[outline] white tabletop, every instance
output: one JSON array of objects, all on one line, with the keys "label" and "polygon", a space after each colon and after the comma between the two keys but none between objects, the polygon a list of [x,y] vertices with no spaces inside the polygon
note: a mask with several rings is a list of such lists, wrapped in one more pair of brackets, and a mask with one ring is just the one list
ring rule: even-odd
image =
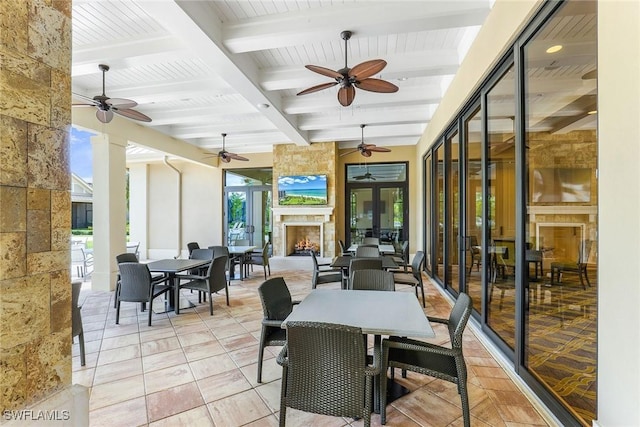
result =
[{"label": "white tabletop", "polygon": [[[387,244],[378,244],[378,246],[380,253],[385,254],[391,254],[395,253],[395,248],[393,245]],[[357,248],[360,245],[356,244],[353,244],[346,250],[350,252],[355,252]]]},{"label": "white tabletop", "polygon": [[256,246],[233,246],[229,245],[228,248],[230,254],[241,254],[251,252],[258,247]]},{"label": "white tabletop", "polygon": [[430,338],[435,336],[430,324],[417,299],[413,293],[405,292],[393,292],[377,291],[316,289],[311,292],[293,311],[282,324],[285,328],[288,321],[309,321],[341,324],[361,328],[363,333],[367,334]]}]

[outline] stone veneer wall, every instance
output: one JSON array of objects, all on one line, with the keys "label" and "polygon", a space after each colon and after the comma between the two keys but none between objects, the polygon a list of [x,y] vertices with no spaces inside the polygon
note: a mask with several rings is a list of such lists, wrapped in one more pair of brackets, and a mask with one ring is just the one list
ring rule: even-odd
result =
[{"label": "stone veneer wall", "polygon": [[71,330],[70,239],[71,217],[69,160],[69,126],[71,122],[71,0],[1,0],[0,5],[0,379],[0,411],[22,408],[69,386],[72,380],[71,349]]},{"label": "stone veneer wall", "polygon": [[[336,198],[337,163],[337,143],[333,142],[326,143],[315,143],[309,146],[285,145],[275,145],[273,155],[274,205],[278,206],[277,193],[277,180],[280,176],[314,174],[327,174],[328,206],[333,206],[334,210],[329,222],[324,222],[324,246],[323,250],[325,258],[335,256],[336,238],[336,216],[338,209]],[[309,216],[297,215],[295,216],[283,216],[278,221],[274,215],[273,230],[273,249],[274,255],[281,256],[289,255],[282,253],[282,222],[324,221],[323,215],[313,215]]]}]

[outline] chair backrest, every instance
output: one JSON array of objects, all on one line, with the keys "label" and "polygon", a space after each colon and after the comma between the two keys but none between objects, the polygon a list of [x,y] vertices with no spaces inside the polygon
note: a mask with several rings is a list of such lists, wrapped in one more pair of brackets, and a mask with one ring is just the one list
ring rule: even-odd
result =
[{"label": "chair backrest", "polygon": [[340,248],[341,254],[346,254],[347,252],[344,242],[342,240],[338,240]]},{"label": "chair backrest", "polygon": [[378,237],[364,237],[362,243],[366,245],[378,245],[380,242]]},{"label": "chair backrest", "polygon": [[361,329],[349,326],[326,323],[301,322],[287,322],[287,347],[288,369],[286,384],[286,398],[287,406],[303,411],[338,416],[361,416],[365,403],[365,382],[366,350]]},{"label": "chair backrest", "polygon": [[319,271],[319,267],[317,257],[315,253],[315,251],[309,251],[310,255],[312,258],[312,260],[314,268],[314,272],[315,272]]},{"label": "chair backrest", "polygon": [[227,285],[226,274],[228,257],[223,255],[213,259],[208,268],[207,274],[209,282],[210,292],[216,292],[225,289]]},{"label": "chair backrest", "polygon": [[356,258],[351,259],[349,263],[349,270],[351,273],[354,271],[367,269],[382,270],[383,261],[381,257],[375,258],[360,258],[354,257]]},{"label": "chair backrest", "polygon": [[293,306],[291,295],[285,281],[282,277],[275,277],[267,280],[259,286],[258,291],[262,304],[264,316],[265,319],[282,321],[292,312]]},{"label": "chair backrest", "polygon": [[78,245],[76,246],[72,246],[71,249],[71,258],[72,262],[78,263],[82,263],[84,261],[85,257],[83,249],[83,246]]},{"label": "chair backrest", "polygon": [[248,239],[237,239],[231,241],[232,246],[249,246],[250,244],[250,240]]},{"label": "chair backrest", "polygon": [[356,249],[356,251],[355,256],[359,258],[366,257],[379,257],[380,253],[379,249],[377,245],[359,245]]},{"label": "chair backrest", "polygon": [[452,348],[462,350],[462,336],[468,320],[470,316],[472,307],[472,301],[469,295],[463,292],[460,292],[450,314],[448,322],[448,327]]},{"label": "chair backrest", "polygon": [[190,259],[203,260],[212,260],[214,257],[214,253],[213,249],[208,249],[197,248],[199,249],[195,249],[191,252]]},{"label": "chair backrest", "polygon": [[126,252],[128,253],[123,253],[116,256],[116,260],[117,264],[123,263],[126,262],[131,262],[135,263],[139,262],[138,258],[137,257],[134,253],[130,253]]},{"label": "chair backrest", "polygon": [[123,262],[118,265],[121,281],[119,299],[123,301],[138,302],[148,302],[151,283],[151,276],[147,265],[137,262]]},{"label": "chair backrest", "polygon": [[127,252],[135,254],[137,257],[139,254],[139,248],[140,242],[127,242],[126,245],[126,250]]},{"label": "chair backrest", "polygon": [[190,256],[194,249],[198,249],[200,248],[198,243],[196,242],[190,242],[188,243],[187,244],[187,248]]},{"label": "chair backrest", "polygon": [[355,290],[364,290],[387,291],[395,291],[395,283],[393,273],[379,269],[363,269],[354,271],[352,273],[350,281],[350,289]]},{"label": "chair backrest", "polygon": [[593,244],[593,240],[586,240],[582,242],[581,243],[579,247],[578,264],[585,264],[589,261],[588,260],[591,250]]},{"label": "chair backrest", "polygon": [[409,241],[405,240],[403,242],[401,247],[402,257],[406,264],[410,263],[409,262]]},{"label": "chair backrest", "polygon": [[422,251],[417,251],[412,261],[411,268],[413,276],[420,281],[422,280],[422,276],[421,276],[424,264],[424,252]]}]

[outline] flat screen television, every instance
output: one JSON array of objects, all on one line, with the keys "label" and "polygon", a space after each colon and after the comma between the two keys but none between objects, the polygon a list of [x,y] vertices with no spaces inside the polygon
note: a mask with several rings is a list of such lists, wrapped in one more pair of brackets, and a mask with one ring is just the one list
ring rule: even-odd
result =
[{"label": "flat screen television", "polygon": [[591,176],[592,170],[589,168],[537,168],[533,170],[532,183],[532,202],[546,203],[569,202],[579,203],[590,202],[591,184]]},{"label": "flat screen television", "polygon": [[326,205],[328,200],[327,195],[327,175],[295,175],[293,176],[282,176],[278,178],[278,195],[279,205]]}]

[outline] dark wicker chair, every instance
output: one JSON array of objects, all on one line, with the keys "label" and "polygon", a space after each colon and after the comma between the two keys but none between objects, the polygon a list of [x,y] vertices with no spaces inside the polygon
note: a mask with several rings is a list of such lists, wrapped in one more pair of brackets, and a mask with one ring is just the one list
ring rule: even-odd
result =
[{"label": "dark wicker chair", "polygon": [[379,245],[380,243],[380,241],[378,237],[364,237],[362,242],[364,246],[365,245]]},{"label": "dark wicker chair", "polygon": [[200,247],[198,243],[196,242],[189,242],[188,244],[187,242],[187,247],[189,256],[191,256],[192,253],[194,249],[199,249]]},{"label": "dark wicker chair", "polygon": [[[134,253],[130,253],[126,252],[128,253],[123,253],[116,256],[116,261],[118,265],[125,262],[131,262],[135,263],[140,262],[138,258]],[[116,277],[116,285],[114,297],[114,308],[118,307],[117,306],[117,298],[120,288],[120,280],[121,282],[119,271]],[[143,312],[145,308],[144,303],[140,305]]]},{"label": "dark wicker chair", "polygon": [[364,245],[360,245],[356,248],[355,257],[360,258],[371,257],[375,258],[380,257],[380,253],[378,245],[368,245],[362,244]]},{"label": "dark wicker chair", "polygon": [[268,346],[284,346],[286,342],[286,330],[280,327],[282,323],[291,312],[294,304],[298,304],[300,301],[293,301],[286,283],[282,277],[275,277],[267,280],[257,289],[262,303],[264,317],[262,321],[261,335],[260,337],[258,359],[257,382],[261,384],[264,348]]},{"label": "dark wicker chair", "polygon": [[342,240],[338,240],[339,245],[340,247],[341,255],[344,256],[350,256],[354,255],[350,252],[346,250],[348,249],[346,248],[344,243]]},{"label": "dark wicker chair", "polygon": [[361,329],[342,325],[311,322],[287,322],[287,343],[278,356],[277,361],[283,368],[281,392],[279,426],[285,426],[287,407],[307,412],[344,417],[358,417],[363,419],[365,426],[370,426],[372,403],[372,378],[380,372],[379,367],[380,353],[376,352],[373,367],[366,364],[366,349]]},{"label": "dark wicker chair", "polygon": [[409,241],[403,241],[400,250],[395,253],[392,258],[397,265],[402,266],[403,272],[407,272],[407,267],[409,264]]},{"label": "dark wicker chair", "polygon": [[[469,405],[467,389],[467,370],[463,355],[463,333],[470,315],[472,307],[471,298],[465,293],[460,293],[448,319],[428,317],[430,322],[446,324],[450,335],[451,348],[414,340],[407,338],[391,337],[382,341],[382,360],[380,388],[381,406],[380,411],[382,424],[386,424],[386,397],[387,379],[386,372],[389,367],[415,372],[451,382],[456,384],[461,398],[464,426],[469,427],[470,423]],[[391,374],[393,378],[393,368]]]},{"label": "dark wicker chair", "polygon": [[[210,263],[205,276],[193,275],[183,275],[177,276],[180,281],[188,280],[188,282],[179,284],[178,289],[176,289],[176,302],[179,297],[179,290],[185,288],[209,294],[209,298],[210,314],[213,315],[213,293],[217,293],[218,291],[225,290],[226,298],[226,304],[229,305],[229,301],[228,282],[226,276],[226,267],[228,259],[225,255],[216,258]],[[179,314],[179,307],[176,313]]]},{"label": "dark wicker chair", "polygon": [[85,352],[85,348],[81,310],[81,305],[79,305],[79,297],[82,285],[82,281],[80,280],[72,282],[72,339],[77,336],[79,341],[81,367],[86,365]]},{"label": "dark wicker chair", "polygon": [[166,284],[166,277],[159,280],[153,280],[147,265],[136,262],[125,262],[119,264],[120,278],[121,285],[117,295],[116,316],[116,324],[119,324],[120,306],[122,301],[129,302],[134,302],[149,303],[148,316],[148,326],[151,326],[152,313],[151,304],[153,299],[170,291],[173,287]]},{"label": "dark wicker chair", "polygon": [[246,261],[247,265],[251,265],[251,266],[255,265],[262,266],[264,271],[264,277],[267,281],[267,270],[270,277],[269,252],[269,242],[265,242],[265,243],[260,253],[251,252],[250,258]]},{"label": "dark wicker chair", "polygon": [[394,279],[396,284],[410,285],[414,287],[416,296],[418,299],[418,287],[421,291],[423,307],[426,307],[422,275],[422,273],[424,262],[424,252],[420,251],[417,251],[411,265],[411,272],[404,273],[400,272],[394,273]]},{"label": "dark wicker chair", "polygon": [[345,288],[345,284],[343,280],[342,274],[339,270],[322,268],[328,266],[328,264],[319,264],[316,256],[314,252],[310,250],[310,254],[312,258],[314,268],[312,278],[312,289],[316,289],[317,284],[331,283],[338,282],[342,283],[341,287]]},{"label": "dark wicker chair", "polygon": [[348,276],[344,278],[347,288],[351,288],[350,282],[353,275],[354,271],[371,269],[374,270],[382,270],[382,260],[379,256],[378,258],[352,258],[349,263]]},{"label": "dark wicker chair", "polygon": [[350,285],[350,289],[355,290],[365,290],[388,291],[395,291],[395,283],[393,273],[379,269],[363,269],[353,271],[351,275]]}]

